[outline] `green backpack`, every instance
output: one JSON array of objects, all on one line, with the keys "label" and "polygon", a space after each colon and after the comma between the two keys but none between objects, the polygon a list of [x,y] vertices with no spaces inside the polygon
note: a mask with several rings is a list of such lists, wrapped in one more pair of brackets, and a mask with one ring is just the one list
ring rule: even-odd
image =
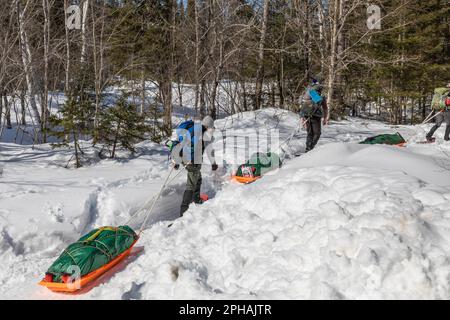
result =
[{"label": "green backpack", "polygon": [[437,88],[434,90],[434,94],[431,105],[433,109],[438,111],[445,110],[446,108],[446,99],[450,92],[450,89],[442,87],[441,88]]}]

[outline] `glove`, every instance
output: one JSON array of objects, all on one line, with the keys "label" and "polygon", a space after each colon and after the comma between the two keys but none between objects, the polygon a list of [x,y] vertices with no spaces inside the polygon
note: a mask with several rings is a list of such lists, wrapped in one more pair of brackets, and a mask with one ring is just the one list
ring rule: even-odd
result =
[{"label": "glove", "polygon": [[171,157],[170,160],[169,159],[171,166],[175,169],[173,170],[178,170],[180,166],[180,164],[176,163]]},{"label": "glove", "polygon": [[218,169],[218,165],[216,164],[212,164],[212,171],[216,171]]}]

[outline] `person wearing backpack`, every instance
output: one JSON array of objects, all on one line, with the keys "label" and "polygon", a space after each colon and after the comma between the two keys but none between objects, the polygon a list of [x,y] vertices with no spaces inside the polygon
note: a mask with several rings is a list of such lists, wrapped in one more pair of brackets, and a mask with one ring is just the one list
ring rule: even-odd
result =
[{"label": "person wearing backpack", "polygon": [[434,92],[432,103],[432,107],[434,111],[439,113],[435,117],[436,121],[434,126],[431,129],[426,136],[427,141],[431,142],[434,141],[433,135],[437,129],[441,126],[444,121],[446,122],[446,128],[444,136],[444,141],[450,141],[450,82],[446,88],[436,88]]},{"label": "person wearing backpack", "polygon": [[[179,125],[175,131],[170,148],[172,160],[174,164],[175,169],[179,168],[180,164],[186,168],[187,174],[187,181],[185,190],[180,208],[180,216],[183,216],[184,212],[188,210],[189,206],[192,202],[200,204],[203,202],[200,195],[202,180],[201,171],[203,159],[203,154],[206,147],[214,141],[213,137],[214,127],[214,121],[211,116],[206,116],[201,123],[196,123],[192,120],[185,121]],[[208,156],[212,164],[212,170],[215,171],[219,168],[215,161],[213,149]]]},{"label": "person wearing backpack", "polygon": [[300,115],[302,123],[306,126],[307,133],[306,148],[305,152],[309,152],[315,147],[319,140],[321,135],[322,124],[327,126],[328,109],[325,97],[322,97],[322,86],[320,82],[320,76],[313,77],[310,85],[306,89],[301,97],[299,102],[300,106]]}]

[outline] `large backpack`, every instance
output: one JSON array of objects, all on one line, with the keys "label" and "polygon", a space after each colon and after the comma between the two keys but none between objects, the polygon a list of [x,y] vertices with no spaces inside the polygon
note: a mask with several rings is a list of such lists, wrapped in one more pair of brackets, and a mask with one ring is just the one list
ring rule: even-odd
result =
[{"label": "large backpack", "polygon": [[300,106],[300,116],[304,118],[308,118],[314,116],[319,117],[323,117],[323,110],[322,106],[323,98],[319,93],[319,85],[312,85],[307,88],[302,98]]},{"label": "large backpack", "polygon": [[[175,131],[177,139],[176,141],[171,141],[171,143],[169,147],[170,148],[170,152],[172,152],[176,145],[177,145],[182,142],[185,138],[190,138],[191,142],[190,147],[191,154],[193,157],[194,153],[195,147],[199,139],[198,138],[195,131],[202,127],[197,126],[193,120],[188,120],[178,125]],[[183,151],[184,149],[189,146],[185,146],[180,152],[179,156],[183,156]]]},{"label": "large backpack", "polygon": [[435,88],[431,106],[435,110],[439,111],[444,110],[448,107],[446,104],[446,100],[450,93],[450,89],[441,87],[443,88]]},{"label": "large backpack", "polygon": [[194,130],[195,124],[193,120],[189,120],[180,124],[176,129],[176,133],[178,138],[178,142],[182,142],[187,134],[186,131],[188,131],[192,142],[192,139],[194,139],[195,134]]}]

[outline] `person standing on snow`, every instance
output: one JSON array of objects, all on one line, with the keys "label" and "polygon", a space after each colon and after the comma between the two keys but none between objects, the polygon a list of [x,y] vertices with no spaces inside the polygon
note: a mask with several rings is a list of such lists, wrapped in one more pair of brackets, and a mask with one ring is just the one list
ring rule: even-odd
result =
[{"label": "person standing on snow", "polygon": [[439,88],[435,89],[435,94],[433,98],[432,105],[433,111],[439,113],[435,116],[436,120],[435,125],[431,129],[426,136],[427,141],[431,142],[434,141],[433,136],[436,130],[441,126],[444,121],[446,122],[446,128],[444,138],[445,142],[450,140],[450,82],[446,88]]},{"label": "person standing on snow", "polygon": [[328,109],[325,97],[322,97],[322,87],[319,76],[314,76],[312,80],[301,97],[299,102],[300,106],[300,115],[302,123],[306,126],[307,132],[306,148],[305,152],[309,152],[315,147],[319,140],[321,135],[321,129],[322,123],[327,126]]},{"label": "person standing on snow", "polygon": [[[196,123],[192,120],[186,121],[179,125],[176,131],[176,137],[172,140],[171,153],[175,169],[178,169],[181,163],[187,170],[187,182],[180,209],[180,216],[183,216],[184,212],[188,210],[189,206],[192,202],[200,204],[203,202],[200,195],[202,180],[201,171],[203,159],[203,154],[207,146],[213,142],[213,134],[215,129],[214,125],[214,121],[211,116],[206,116],[201,123]],[[215,161],[213,149],[208,156],[212,165],[212,170],[216,171],[218,167]]]}]

